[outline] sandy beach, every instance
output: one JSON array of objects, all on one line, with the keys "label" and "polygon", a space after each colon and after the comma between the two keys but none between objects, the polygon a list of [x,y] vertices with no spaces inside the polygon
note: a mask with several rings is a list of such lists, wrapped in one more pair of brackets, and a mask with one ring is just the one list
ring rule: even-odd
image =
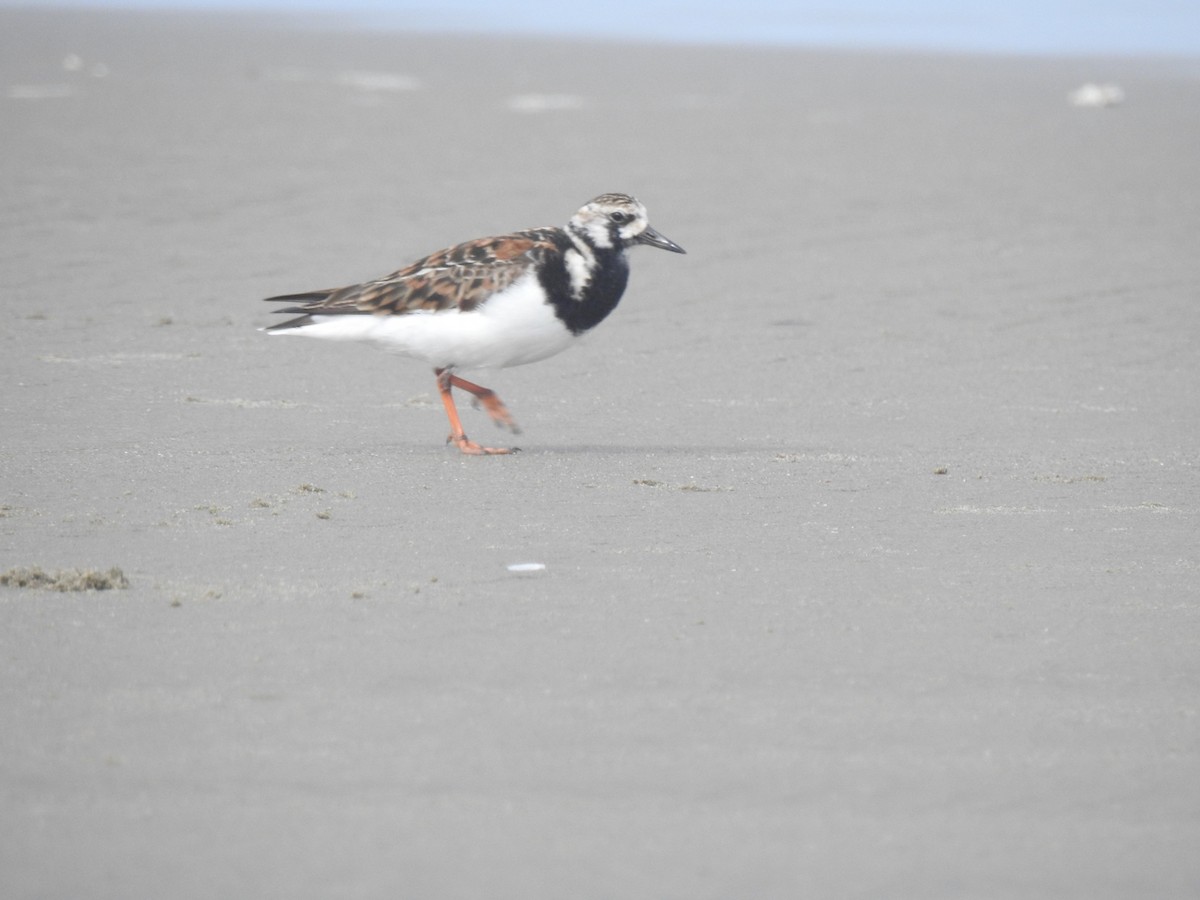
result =
[{"label": "sandy beach", "polygon": [[[0,586],[0,894],[7,898],[679,898],[1194,898],[1200,890],[1200,123],[1200,63],[937,56],[356,33],[251,19],[0,10],[0,376],[0,572],[120,569],[129,586],[102,591]],[[361,346],[267,337],[269,295],[362,281],[465,238],[561,222],[601,191],[633,192],[687,256],[640,249],[622,306],[577,349],[536,365],[483,374],[524,427],[514,457],[465,458],[444,445],[446,422],[428,369]],[[1125,102],[1110,108],[1073,107],[1067,94],[1087,82],[1119,84]],[[499,440],[483,413],[464,409],[471,436]]]}]

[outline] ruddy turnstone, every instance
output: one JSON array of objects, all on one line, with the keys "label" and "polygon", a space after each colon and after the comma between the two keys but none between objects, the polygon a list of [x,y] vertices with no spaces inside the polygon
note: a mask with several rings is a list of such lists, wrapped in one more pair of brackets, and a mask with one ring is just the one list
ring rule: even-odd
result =
[{"label": "ruddy turnstone", "polygon": [[605,193],[585,204],[564,227],[543,227],[471,241],[438,251],[382,278],[346,287],[271,297],[266,300],[293,304],[275,312],[300,315],[265,331],[338,340],[367,340],[399,354],[432,364],[451,430],[448,440],[468,455],[511,453],[510,449],[480,446],[465,435],[451,391],[454,386],[471,394],[497,425],[519,433],[515,421],[495,392],[455,375],[458,369],[506,367],[539,361],[562,351],[608,316],[618,304],[629,278],[625,249],[640,243],[683,254],[685,250],[650,227],[644,204],[627,194]]}]

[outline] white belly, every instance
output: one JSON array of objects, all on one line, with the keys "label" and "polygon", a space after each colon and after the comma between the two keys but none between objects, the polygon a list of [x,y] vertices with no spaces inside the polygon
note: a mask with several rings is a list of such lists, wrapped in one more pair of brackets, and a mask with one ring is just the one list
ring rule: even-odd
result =
[{"label": "white belly", "polygon": [[422,360],[438,368],[486,368],[514,366],[537,361],[559,353],[571,344],[574,338],[546,301],[535,276],[531,272],[469,313],[452,310],[437,312],[415,312],[397,316],[351,315],[313,316],[312,324],[279,332],[336,340],[367,340],[398,354]]}]

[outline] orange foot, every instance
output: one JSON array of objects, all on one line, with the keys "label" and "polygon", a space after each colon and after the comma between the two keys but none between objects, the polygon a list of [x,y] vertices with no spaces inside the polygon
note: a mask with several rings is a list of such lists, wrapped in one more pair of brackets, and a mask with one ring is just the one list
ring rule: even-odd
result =
[{"label": "orange foot", "polygon": [[460,436],[450,435],[447,439],[447,443],[454,443],[462,453],[469,455],[505,455],[519,452],[519,448],[495,448],[482,446],[467,438],[465,434]]}]

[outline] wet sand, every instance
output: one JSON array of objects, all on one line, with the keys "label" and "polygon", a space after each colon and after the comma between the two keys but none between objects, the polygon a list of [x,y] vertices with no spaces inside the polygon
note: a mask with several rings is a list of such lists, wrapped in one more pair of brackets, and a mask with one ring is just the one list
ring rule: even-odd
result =
[{"label": "wet sand", "polygon": [[[0,587],[0,886],[5,897],[419,897],[423,898],[1194,897],[1200,882],[1200,540],[1199,81],[1196,64],[1105,60],[1022,60],[356,34],[248,20],[0,11],[1,275],[0,568],[122,570],[127,589],[85,592]],[[427,369],[364,347],[265,337],[269,295],[372,278],[457,239],[557,222],[600,191],[632,191],[688,256],[638,250],[624,303],[581,347],[541,364],[484,375],[525,428],[515,457],[467,459],[442,445],[447,425]],[[1127,100],[1113,109],[1075,109],[1066,95],[1086,81],[1118,82]],[[483,413],[465,411],[471,435],[496,439]]]}]

